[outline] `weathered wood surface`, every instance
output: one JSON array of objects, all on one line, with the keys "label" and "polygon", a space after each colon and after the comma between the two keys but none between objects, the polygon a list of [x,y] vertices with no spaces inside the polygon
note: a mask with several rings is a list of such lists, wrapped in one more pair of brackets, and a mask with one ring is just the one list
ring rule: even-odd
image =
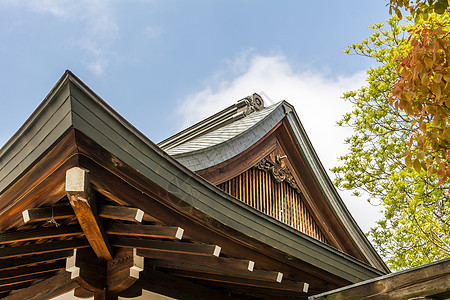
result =
[{"label": "weathered wood surface", "polygon": [[73,254],[73,250],[65,250],[63,251],[53,251],[49,253],[34,255],[27,256],[23,257],[13,258],[4,259],[0,260],[0,271],[1,271],[13,268],[17,268],[26,266],[38,263],[44,263],[49,262],[60,259],[67,258]]},{"label": "weathered wood surface", "polygon": [[189,262],[187,263],[202,265],[204,266],[217,267],[221,269],[227,269],[227,268],[236,270],[253,271],[254,266],[254,262],[250,260],[239,259],[210,256],[204,256],[188,254],[184,253],[164,252],[159,251],[138,249],[137,253],[142,256],[148,258],[164,260],[182,263]]},{"label": "weathered wood surface", "polygon": [[83,238],[79,239],[66,240],[58,241],[54,241],[46,243],[36,244],[32,244],[14,247],[10,247],[0,248],[0,258],[8,258],[19,257],[38,254],[49,253],[56,251],[69,250],[76,248],[82,248],[89,247],[89,244],[87,240]]},{"label": "weathered wood surface", "polygon": [[144,213],[141,209],[136,208],[121,206],[102,205],[99,207],[99,211],[98,213],[100,217],[128,221],[138,222],[141,223],[144,215]]},{"label": "weathered wood surface", "polygon": [[124,236],[137,236],[153,238],[177,239],[181,239],[183,235],[184,231],[181,227],[174,227],[154,225],[125,224],[109,224],[105,230],[107,234],[119,235]]},{"label": "weathered wood surface", "polygon": [[23,218],[24,223],[33,222],[44,221],[48,221],[52,219],[57,220],[64,219],[72,217],[76,217],[72,207],[68,205],[60,206],[48,207],[44,207],[27,209],[22,212]]},{"label": "weathered wood surface", "polygon": [[310,297],[311,300],[318,299],[329,299],[333,300],[348,299],[420,299],[445,299],[450,297],[450,258],[435,262],[408,270],[401,271],[349,286],[341,289]]},{"label": "weathered wood surface", "polygon": [[76,144],[74,140],[74,132],[70,131],[62,138],[60,142],[43,157],[22,176],[0,195],[0,231],[4,231],[10,228],[14,228],[22,222],[22,212],[27,209],[52,204],[63,198],[65,194],[64,187],[65,170],[77,164],[77,157],[74,155],[77,151]]},{"label": "weathered wood surface", "polygon": [[58,296],[70,291],[78,286],[78,284],[70,278],[70,273],[65,271],[61,271],[56,275],[52,277],[38,283],[31,285],[30,287],[18,290],[3,299],[8,300],[35,300],[50,299],[54,297]]},{"label": "weathered wood surface", "polygon": [[106,285],[106,262],[98,258],[90,247],[85,249],[73,249],[73,255],[66,260],[66,271],[71,273],[71,278],[75,280],[80,286],[87,290],[94,292],[102,292]]},{"label": "weathered wood surface", "polygon": [[147,263],[153,265],[157,267],[164,268],[190,271],[209,274],[219,274],[225,276],[248,278],[264,281],[272,282],[276,282],[278,283],[282,282],[283,274],[279,272],[274,271],[256,270],[255,269],[251,271],[247,270],[231,269],[226,267],[208,266],[201,265],[188,262],[179,262],[169,261],[158,259],[149,259]]},{"label": "weathered wood surface", "polygon": [[65,187],[68,198],[81,227],[93,250],[100,259],[109,260],[113,260],[112,250],[110,246],[106,235],[103,229],[101,221],[97,214],[97,205],[94,193],[91,188],[88,171],[79,167],[75,167],[68,170],[66,174],[66,182]]},{"label": "weathered wood surface", "polygon": [[72,225],[68,226],[54,227],[25,230],[12,231],[8,232],[0,233],[0,244],[12,243],[45,239],[53,238],[68,237],[73,236],[82,235],[83,233],[80,226],[76,225]]},{"label": "weathered wood surface", "polygon": [[134,248],[168,252],[183,253],[195,255],[204,255],[219,256],[221,249],[222,248],[216,245],[198,244],[183,242],[161,241],[156,240],[142,239],[121,237],[117,237],[110,240],[114,246],[121,247]]},{"label": "weathered wood surface", "polygon": [[136,253],[136,249],[121,249],[117,251],[115,258],[107,263],[107,277],[106,288],[110,291],[114,292],[119,293],[127,289],[133,285],[139,278],[139,274],[144,268],[144,258]]}]

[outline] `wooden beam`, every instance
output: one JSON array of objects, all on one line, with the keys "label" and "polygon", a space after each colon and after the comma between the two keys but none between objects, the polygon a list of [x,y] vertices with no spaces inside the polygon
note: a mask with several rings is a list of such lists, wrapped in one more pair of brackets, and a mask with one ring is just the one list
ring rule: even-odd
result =
[{"label": "wooden beam", "polygon": [[137,208],[133,208],[124,206],[119,206],[101,205],[99,209],[99,216],[105,218],[122,220],[129,221],[137,222],[141,223],[144,215],[144,212],[141,210]]},{"label": "wooden beam", "polygon": [[72,207],[67,205],[62,206],[46,207],[37,208],[33,208],[25,210],[22,213],[24,223],[33,222],[44,221],[48,221],[52,219],[56,220],[69,218],[72,217],[76,217]]},{"label": "wooden beam", "polygon": [[430,299],[445,299],[450,296],[450,257],[443,260],[420,266],[411,269],[389,274],[355,284],[339,289],[312,296],[309,299],[401,299],[424,298],[430,297]]},{"label": "wooden beam", "polygon": [[215,245],[198,244],[181,242],[163,241],[158,241],[146,239],[142,239],[121,237],[117,237],[112,240],[112,245],[119,247],[132,248],[145,249],[157,251],[163,251],[181,253],[186,253],[198,255],[208,255],[219,256],[221,249],[219,246]]},{"label": "wooden beam", "polygon": [[26,267],[2,271],[0,274],[0,281],[7,279],[10,279],[24,276],[25,275],[31,275],[43,273],[60,270],[65,268],[65,261],[61,260],[53,263],[45,264],[41,264],[36,266]]},{"label": "wooden beam", "polygon": [[0,293],[7,292],[15,290],[19,290],[20,289],[25,288],[31,285],[31,282],[25,282],[23,283],[8,285],[1,287],[0,288]]},{"label": "wooden beam", "polygon": [[254,266],[254,262],[250,260],[239,259],[210,256],[203,256],[187,254],[183,253],[165,252],[149,250],[138,249],[137,254],[147,258],[158,259],[182,263],[188,262],[192,264],[196,264],[206,266],[232,269],[236,270],[253,271]]},{"label": "wooden beam", "polygon": [[226,294],[200,284],[197,284],[191,281],[156,270],[147,268],[140,274],[139,284],[143,289],[178,299],[189,300],[207,299],[222,300],[231,300],[236,299]]},{"label": "wooden beam", "polygon": [[139,274],[144,268],[144,258],[136,254],[136,249],[121,248],[117,251],[115,259],[107,263],[107,273],[106,288],[110,291],[114,292],[119,293],[127,289],[133,285],[139,278]]},{"label": "wooden beam", "polygon": [[123,224],[109,224],[106,228],[106,233],[109,234],[125,236],[136,236],[156,238],[181,239],[183,235],[184,230],[179,227],[174,227],[154,225]]},{"label": "wooden beam", "polygon": [[28,256],[24,257],[13,258],[5,259],[0,260],[0,271],[3,271],[9,269],[22,267],[38,263],[44,263],[54,261],[60,259],[66,258],[74,254],[72,250],[64,250],[62,251],[56,251],[48,253]]},{"label": "wooden beam", "polygon": [[97,215],[97,209],[93,191],[90,186],[89,173],[87,170],[77,167],[69,169],[66,173],[66,183],[65,187],[67,195],[77,218],[93,250],[100,259],[109,260],[113,260],[112,250],[107,239],[107,237],[103,230],[101,222]]},{"label": "wooden beam", "polygon": [[0,233],[0,244],[12,243],[19,242],[37,240],[42,239],[53,238],[74,236],[84,234],[80,226],[76,225],[69,225],[71,226],[52,227],[27,230],[22,230]]},{"label": "wooden beam", "polygon": [[56,275],[52,277],[23,289],[15,291],[10,295],[4,298],[4,300],[22,300],[26,299],[29,300],[50,299],[63,294],[79,286],[78,284],[70,278],[70,273],[65,271],[61,271]]},{"label": "wooden beam", "polygon": [[102,292],[106,285],[106,262],[98,258],[92,248],[88,248],[86,249],[73,249],[73,256],[67,258],[66,263],[66,271],[71,272],[71,279],[75,280],[80,286],[87,290],[94,292]]},{"label": "wooden beam", "polygon": [[174,269],[167,272],[171,274],[182,277],[203,280],[207,281],[220,282],[235,285],[245,286],[249,286],[261,288],[281,290],[289,291],[301,293],[307,293],[309,288],[309,283],[291,281],[285,279],[280,282],[263,280],[259,280],[258,278],[231,276],[224,274],[205,273],[195,272],[187,270],[178,270]]},{"label": "wooden beam", "polygon": [[41,272],[36,274],[28,275],[0,280],[0,287],[16,284],[28,282],[32,282],[36,280],[46,278],[51,276],[54,272],[54,270],[50,270],[46,272]]},{"label": "wooden beam", "polygon": [[191,262],[179,262],[169,261],[157,259],[149,259],[147,263],[153,265],[157,267],[173,269],[185,270],[203,273],[217,274],[221,274],[221,275],[238,277],[254,279],[262,281],[275,282],[279,283],[282,281],[283,275],[282,273],[274,271],[256,270],[251,271],[245,270],[244,271],[240,270],[227,268],[228,267],[221,268],[214,266],[205,266],[189,263]]},{"label": "wooden beam", "polygon": [[50,253],[55,251],[68,250],[76,248],[82,248],[89,247],[89,243],[86,239],[82,238],[83,239],[76,239],[60,241],[51,242],[39,244],[33,244],[21,246],[13,247],[8,247],[0,248],[0,258],[7,258],[20,257],[24,256],[37,254]]}]

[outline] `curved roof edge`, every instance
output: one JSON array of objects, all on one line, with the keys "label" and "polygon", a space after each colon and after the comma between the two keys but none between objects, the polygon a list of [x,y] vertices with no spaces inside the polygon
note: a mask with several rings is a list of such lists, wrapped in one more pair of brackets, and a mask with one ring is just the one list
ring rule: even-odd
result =
[{"label": "curved roof edge", "polygon": [[[250,127],[245,129],[240,133],[229,139],[216,144],[211,144],[211,146],[172,155],[176,160],[192,171],[199,171],[222,163],[244,151],[252,146],[262,138],[280,122],[285,119],[301,152],[305,157],[307,163],[321,190],[324,197],[329,204],[333,212],[357,247],[361,253],[371,265],[385,272],[391,272],[358,225],[348,210],[329,177],[312,145],[302,124],[293,106],[284,100],[273,105],[270,111],[268,106],[260,112],[262,118]],[[208,126],[202,121],[192,127]],[[221,111],[215,115],[223,114]]]},{"label": "curved roof edge", "polygon": [[[52,115],[60,115],[67,114],[71,116],[66,125],[82,132],[116,157],[146,177],[160,186],[166,187],[168,192],[223,224],[259,241],[264,241],[268,245],[295,257],[309,264],[317,266],[330,273],[350,281],[360,278],[370,278],[383,273],[383,269],[375,268],[333,248],[288,228],[274,221],[230,196],[182,165],[151,141],[115,111],[75,76],[71,72],[67,71],[44,101],[13,137],[4,147],[13,151],[18,149],[20,143],[27,143],[31,136],[22,133],[29,131],[35,121],[44,119]],[[44,141],[47,148],[52,147],[48,137],[43,131],[37,131],[36,135]],[[50,104],[60,100],[54,98],[59,98],[68,105],[62,110]],[[37,153],[33,155],[34,160],[29,160],[32,165],[43,153]],[[284,113],[290,113],[290,106],[283,103],[282,107],[287,109]],[[90,118],[82,117],[86,111],[89,106]],[[59,123],[51,123],[52,128],[57,128]],[[4,156],[1,151],[0,160]],[[61,136],[65,133],[57,133]]]},{"label": "curved roof edge", "polygon": [[334,212],[352,239],[370,263],[378,268],[387,272],[391,272],[390,271],[351,215],[328,175],[312,145],[302,124],[295,111],[294,107],[285,101],[286,106],[291,107],[287,114],[288,125],[289,124],[298,144],[300,150],[304,154],[313,174],[321,187],[322,191]]}]

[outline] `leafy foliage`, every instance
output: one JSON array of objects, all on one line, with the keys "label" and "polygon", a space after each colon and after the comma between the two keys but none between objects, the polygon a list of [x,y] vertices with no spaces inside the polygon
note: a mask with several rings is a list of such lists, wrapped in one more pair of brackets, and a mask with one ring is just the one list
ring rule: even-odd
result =
[{"label": "leafy foliage", "polygon": [[389,0],[389,13],[392,15],[395,11],[395,13],[401,20],[402,16],[401,9],[403,8],[409,11],[410,14],[414,17],[417,23],[420,19],[427,20],[430,14],[434,13],[438,14],[442,14],[449,9],[449,5],[448,0],[416,0],[415,2],[410,0]]},{"label": "leafy foliage", "polygon": [[401,61],[397,68],[400,78],[396,81],[391,100],[397,110],[402,109],[408,114],[417,117],[418,129],[410,139],[409,145],[411,149],[417,149],[413,158],[413,151],[406,151],[406,163],[409,167],[411,164],[418,173],[422,169],[426,170],[429,174],[436,173],[441,182],[450,177],[450,124],[449,120],[450,112],[450,60],[448,56],[450,49],[450,34],[443,24],[431,20],[426,24],[416,26],[410,30],[411,35],[408,40],[411,49],[398,57]]},{"label": "leafy foliage", "polygon": [[344,115],[339,125],[352,127],[355,133],[345,141],[349,147],[349,153],[339,158],[343,164],[331,170],[337,175],[335,182],[339,187],[353,190],[356,195],[366,194],[371,203],[379,205],[384,214],[384,219],[377,222],[377,227],[373,228],[369,233],[379,253],[386,259],[389,266],[394,269],[400,269],[433,261],[450,255],[450,201],[446,192],[449,185],[448,179],[440,184],[435,174],[427,174],[426,170],[407,167],[403,158],[414,130],[418,131],[420,116],[410,115],[401,110],[397,112],[389,102],[389,96],[392,92],[395,82],[400,78],[396,70],[400,62],[396,58],[412,49],[407,39],[408,33],[414,26],[412,18],[408,18],[404,23],[400,23],[399,18],[393,16],[385,25],[376,24],[371,27],[375,31],[369,38],[348,48],[343,52],[369,57],[376,60],[378,66],[367,70],[367,85],[358,90],[346,93],[343,98],[353,104],[353,111]]}]

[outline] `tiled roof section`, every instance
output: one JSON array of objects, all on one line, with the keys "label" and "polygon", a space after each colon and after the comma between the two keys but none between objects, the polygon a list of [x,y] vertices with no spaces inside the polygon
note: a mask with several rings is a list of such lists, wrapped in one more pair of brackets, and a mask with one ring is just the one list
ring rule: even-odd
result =
[{"label": "tiled roof section", "polygon": [[171,149],[166,152],[171,155],[188,168],[195,171],[210,167],[227,160],[247,149],[260,139],[276,125],[278,124],[285,115],[285,111],[283,108],[283,102],[279,102],[247,116],[232,123],[201,136]]}]

